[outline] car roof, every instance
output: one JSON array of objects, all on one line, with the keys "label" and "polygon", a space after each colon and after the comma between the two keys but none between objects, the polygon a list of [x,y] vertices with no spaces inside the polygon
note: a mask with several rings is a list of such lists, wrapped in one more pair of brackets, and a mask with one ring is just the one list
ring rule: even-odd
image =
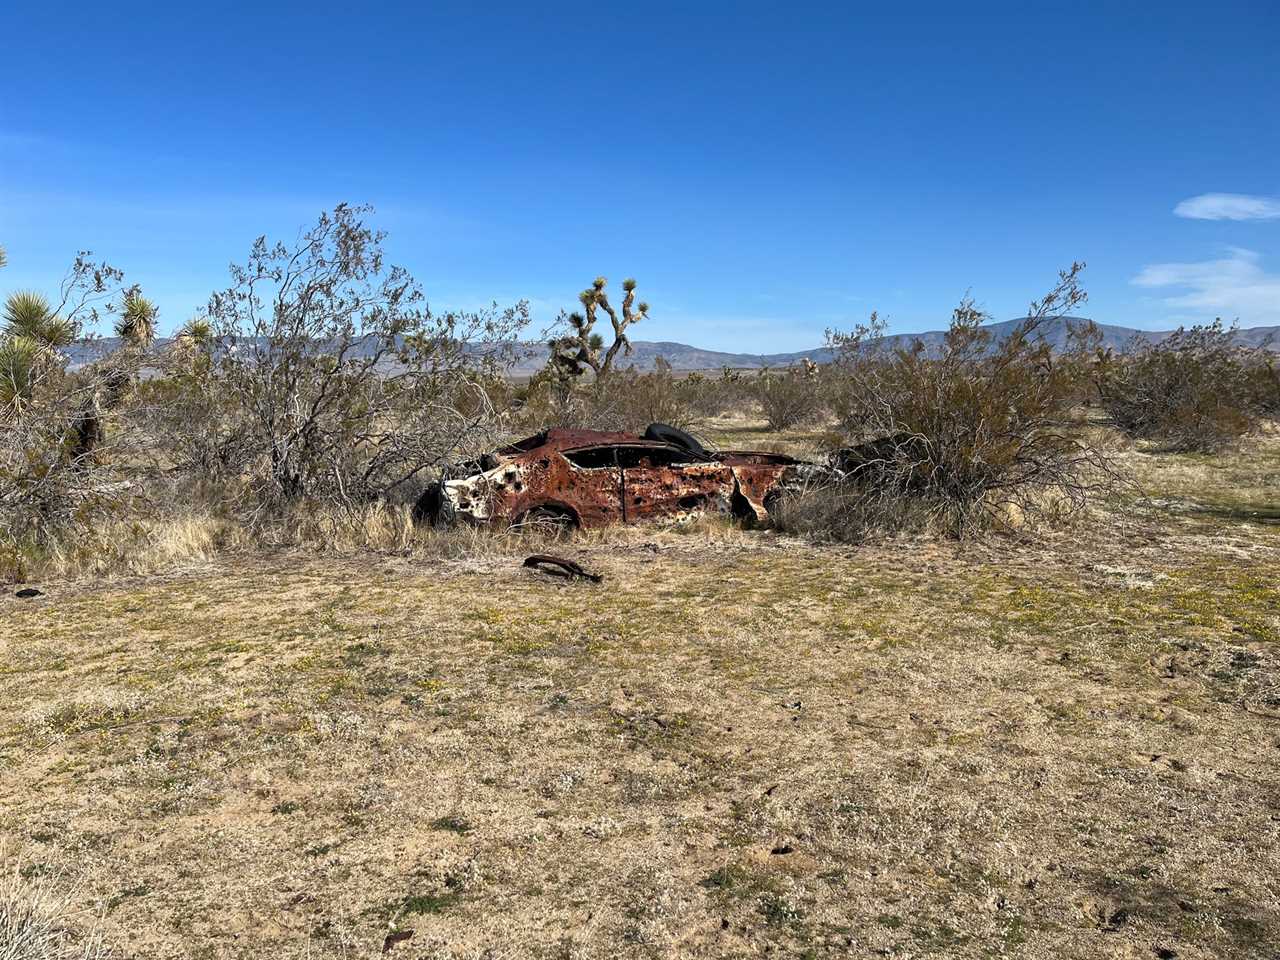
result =
[{"label": "car roof", "polygon": [[555,428],[505,447],[499,452],[505,455],[514,456],[538,450],[549,449],[559,451],[580,449],[599,446],[627,445],[669,450],[673,445],[659,441],[653,441],[634,434],[623,432],[609,432],[581,429],[569,429]]},{"label": "car roof", "polygon": [[[611,432],[582,429],[554,428],[496,450],[498,455],[507,458],[514,458],[535,453],[577,451],[596,447],[619,446],[658,450],[686,450],[679,445],[624,432]],[[762,459],[777,464],[793,464],[803,462],[788,455],[766,451],[734,450],[730,451],[707,452],[707,459],[733,465],[738,465]]]}]

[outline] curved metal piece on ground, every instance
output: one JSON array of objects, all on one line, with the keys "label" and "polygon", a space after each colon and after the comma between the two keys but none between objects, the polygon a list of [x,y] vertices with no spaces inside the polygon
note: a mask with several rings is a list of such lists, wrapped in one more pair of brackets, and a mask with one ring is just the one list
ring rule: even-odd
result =
[{"label": "curved metal piece on ground", "polygon": [[594,574],[587,571],[574,561],[546,554],[537,554],[527,557],[523,562],[523,566],[529,568],[537,568],[545,565],[559,568],[564,572],[559,575],[569,578],[580,577],[589,580],[594,583],[601,583],[604,579],[603,575]]}]

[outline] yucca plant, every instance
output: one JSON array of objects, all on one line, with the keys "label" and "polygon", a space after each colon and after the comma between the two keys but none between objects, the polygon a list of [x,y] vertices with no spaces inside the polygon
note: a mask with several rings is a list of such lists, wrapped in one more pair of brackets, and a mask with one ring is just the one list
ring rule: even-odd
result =
[{"label": "yucca plant", "polygon": [[142,295],[140,289],[136,286],[125,292],[121,304],[121,313],[115,324],[115,333],[130,345],[145,349],[151,345],[155,339],[158,308],[154,303]]},{"label": "yucca plant", "polygon": [[58,316],[45,297],[35,292],[25,291],[12,294],[6,300],[3,313],[5,324],[3,335],[8,338],[28,338],[43,348],[58,349],[69,346],[75,339],[75,327],[72,322]]},{"label": "yucca plant", "polygon": [[170,356],[185,372],[194,373],[208,368],[211,361],[214,338],[213,326],[206,318],[197,316],[190,319],[177,331],[170,347]]},{"label": "yucca plant", "polygon": [[207,350],[212,344],[214,335],[212,326],[208,319],[203,317],[192,317],[179,330],[174,339],[188,349],[199,350]]},{"label": "yucca plant", "polygon": [[0,339],[0,411],[12,411],[20,413],[30,400],[35,373],[42,352],[40,344],[26,336],[6,336]]},{"label": "yucca plant", "polygon": [[19,414],[30,402],[34,385],[42,369],[49,364],[55,351],[70,345],[75,337],[75,324],[57,316],[45,297],[35,292],[19,292],[8,296],[3,309],[4,327],[0,334],[0,409],[14,415]]}]

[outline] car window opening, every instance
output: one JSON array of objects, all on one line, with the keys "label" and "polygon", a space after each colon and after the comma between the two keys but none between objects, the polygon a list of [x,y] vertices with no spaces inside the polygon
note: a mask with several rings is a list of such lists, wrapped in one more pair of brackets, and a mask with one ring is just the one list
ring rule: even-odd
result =
[{"label": "car window opening", "polygon": [[583,448],[563,452],[564,457],[574,466],[584,469],[622,468],[626,469],[649,468],[665,468],[688,464],[690,460],[689,452],[673,448],[644,446],[609,445]]}]

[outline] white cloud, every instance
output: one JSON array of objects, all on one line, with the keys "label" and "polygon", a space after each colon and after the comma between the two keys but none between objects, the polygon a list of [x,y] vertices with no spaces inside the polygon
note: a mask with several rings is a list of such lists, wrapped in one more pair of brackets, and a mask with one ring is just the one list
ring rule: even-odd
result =
[{"label": "white cloud", "polygon": [[1250,250],[1230,248],[1228,258],[1186,263],[1163,263],[1148,265],[1130,282],[1137,286],[1154,289],[1178,289],[1185,291],[1162,298],[1166,306],[1189,309],[1210,316],[1220,316],[1227,320],[1239,319],[1244,326],[1280,324],[1280,274],[1267,273],[1260,264],[1260,254]]},{"label": "white cloud", "polygon": [[1280,198],[1226,193],[1207,193],[1184,200],[1174,208],[1175,215],[1186,218],[1209,220],[1263,220],[1280,218]]}]

